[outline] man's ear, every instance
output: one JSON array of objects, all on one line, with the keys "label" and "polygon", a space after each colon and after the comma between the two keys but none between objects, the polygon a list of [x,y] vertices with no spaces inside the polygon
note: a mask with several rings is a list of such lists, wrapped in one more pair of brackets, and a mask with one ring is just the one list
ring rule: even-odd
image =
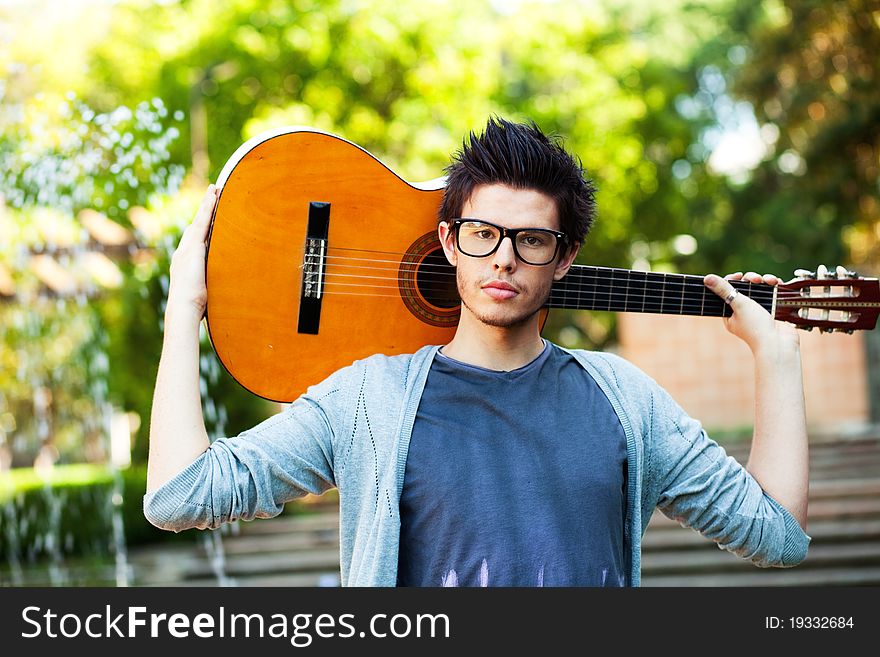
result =
[{"label": "man's ear", "polygon": [[577,242],[566,251],[564,256],[557,262],[554,273],[554,280],[561,280],[569,270],[573,263],[582,245],[580,242]]},{"label": "man's ear", "polygon": [[453,266],[457,266],[457,251],[455,247],[454,232],[449,223],[445,221],[441,221],[438,225],[438,236],[445,255],[448,262]]}]

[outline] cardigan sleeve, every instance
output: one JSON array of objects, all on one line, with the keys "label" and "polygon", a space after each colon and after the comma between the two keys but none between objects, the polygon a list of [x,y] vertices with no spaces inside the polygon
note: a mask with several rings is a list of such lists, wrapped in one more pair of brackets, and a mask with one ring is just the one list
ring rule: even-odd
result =
[{"label": "cardigan sleeve", "polygon": [[711,539],[719,546],[760,567],[788,567],[796,565],[806,558],[810,539],[790,512],[764,491],[755,478],[719,445],[707,436],[700,423],[685,412],[664,389],[655,383],[652,387],[650,428],[645,448],[652,480],[650,484],[658,508],[667,516]]},{"label": "cardigan sleeve", "polygon": [[192,528],[211,529],[238,519],[248,520],[278,515],[286,502],[309,493],[320,494],[335,486],[334,465],[334,438],[342,413],[339,407],[345,392],[344,368],[316,385],[275,415],[236,436],[218,439],[190,465],[157,489],[145,495],[143,505],[145,517],[158,528],[176,531]]},{"label": "cardigan sleeve", "polygon": [[640,441],[639,457],[642,531],[646,529],[655,508],[682,525],[694,529],[719,546],[760,567],[791,567],[805,560],[811,540],[791,513],[763,490],[757,480],[706,433],[698,420],[688,415],[674,399],[654,379],[630,362],[614,354],[602,353],[598,361],[603,363],[603,374],[616,393],[628,417],[628,423]]}]

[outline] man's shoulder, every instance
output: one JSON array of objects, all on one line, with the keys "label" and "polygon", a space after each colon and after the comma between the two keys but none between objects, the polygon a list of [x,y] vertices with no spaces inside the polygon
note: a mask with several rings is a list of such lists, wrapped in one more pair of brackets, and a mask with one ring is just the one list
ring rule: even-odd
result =
[{"label": "man's shoulder", "polygon": [[632,362],[621,356],[609,351],[595,351],[584,349],[574,349],[561,347],[557,347],[570,354],[588,371],[595,376],[599,376],[608,383],[623,391],[632,392],[638,390],[645,390],[658,386],[657,382],[648,374]]},{"label": "man's shoulder", "polygon": [[409,379],[409,375],[413,368],[418,366],[426,361],[437,347],[428,345],[412,353],[390,355],[378,353],[355,360],[351,364],[338,369],[314,387],[341,387],[347,382],[356,381],[359,387],[367,384],[388,386],[398,382],[402,385]]},{"label": "man's shoulder", "polygon": [[428,345],[412,353],[408,353],[391,355],[380,353],[373,354],[364,358],[354,361],[350,367],[363,369],[369,369],[392,375],[404,375],[414,366],[418,365],[431,356],[436,346]]}]

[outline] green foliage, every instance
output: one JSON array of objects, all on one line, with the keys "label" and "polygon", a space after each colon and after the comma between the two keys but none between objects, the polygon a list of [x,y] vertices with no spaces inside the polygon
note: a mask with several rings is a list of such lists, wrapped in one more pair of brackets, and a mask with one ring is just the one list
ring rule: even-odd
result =
[{"label": "green foliage", "polygon": [[[159,97],[138,103],[134,109],[122,104],[109,112],[99,113],[69,92],[55,113],[26,106],[14,111],[7,107],[2,111],[6,120],[2,134],[6,147],[0,150],[0,191],[6,203],[15,208],[49,207],[74,214],[84,209],[95,209],[126,224],[126,210],[136,205],[144,205],[156,193],[174,193],[182,178],[183,168],[180,164],[169,164],[169,147],[180,134],[176,125],[184,116],[179,112],[173,120]],[[28,244],[26,236],[17,243]]]},{"label": "green foliage", "polygon": [[[133,110],[123,104],[109,113],[99,113],[69,94],[53,112],[39,102],[4,104],[0,112],[4,117],[0,155],[0,195],[8,206],[0,209],[0,269],[12,271],[16,297],[0,307],[0,415],[10,414],[10,422],[0,422],[0,447],[14,431],[13,465],[32,464],[37,450],[49,443],[65,462],[106,459],[107,375],[110,366],[105,349],[108,325],[101,323],[95,311],[101,302],[88,303],[101,292],[92,280],[86,280],[84,262],[92,252],[104,248],[92,239],[80,220],[80,210],[97,209],[127,224],[127,209],[176,190],[182,174],[182,165],[169,163],[168,146],[178,135],[161,100],[138,104]],[[43,258],[62,271],[71,290],[46,290],[33,265]],[[132,343],[128,350],[137,355],[140,344]]]},{"label": "green foliage", "polygon": [[700,60],[717,66],[726,81],[725,94],[750,101],[766,139],[767,151],[758,166],[744,180],[719,188],[715,205],[720,211],[699,233],[701,245],[700,261],[719,264],[724,271],[747,268],[789,274],[796,267],[814,268],[818,263],[857,265],[863,275],[879,269],[880,256],[875,228],[880,217],[877,195],[880,176],[880,87],[877,83],[879,74],[880,28],[868,1],[848,0],[838,2],[749,0],[731,5],[727,30],[702,48]]},{"label": "green foliage", "polygon": [[29,468],[15,469],[0,476],[0,561],[24,564],[85,556],[104,557],[114,554],[115,548],[113,522],[114,513],[120,513],[127,546],[166,540],[185,535],[160,530],[149,524],[142,514],[142,499],[145,491],[146,468],[136,467],[115,473],[105,466],[80,464],[55,467],[44,476]]},{"label": "green foliage", "polygon": [[[60,565],[69,560],[92,558],[105,560],[115,554],[114,514],[118,515],[124,534],[125,545],[129,547],[160,542],[193,542],[201,535],[198,530],[171,532],[158,529],[149,523],[143,515],[142,501],[146,488],[146,466],[140,465],[117,471],[99,465],[79,464],[55,467],[42,476],[32,468],[15,469],[0,475],[0,563],[23,565],[54,562]],[[338,504],[338,492],[334,489],[319,497],[310,495],[287,504],[283,512],[286,516],[312,513],[316,507]],[[5,576],[0,567],[0,584]]]}]

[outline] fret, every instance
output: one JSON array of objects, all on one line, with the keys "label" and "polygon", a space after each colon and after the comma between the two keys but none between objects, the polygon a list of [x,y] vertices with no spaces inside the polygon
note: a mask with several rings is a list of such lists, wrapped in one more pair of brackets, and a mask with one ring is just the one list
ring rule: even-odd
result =
[{"label": "fret", "polygon": [[646,273],[645,284],[645,293],[643,303],[643,312],[652,313],[658,313],[662,312],[662,301],[663,281],[661,275],[654,273]]},{"label": "fret", "polygon": [[612,283],[610,274],[611,270],[607,268],[595,268],[595,273],[593,287],[593,300],[592,309],[597,310],[608,310],[610,307],[610,302]]},{"label": "fret", "polygon": [[609,287],[608,304],[606,310],[613,311],[620,311],[620,294],[619,290],[620,280],[620,274],[618,270],[614,269],[608,269],[610,286]]},{"label": "fret", "polygon": [[629,311],[628,303],[629,299],[629,292],[631,276],[632,272],[626,272],[626,287],[624,295],[623,306],[623,311]]},{"label": "fret", "polygon": [[569,305],[569,291],[573,280],[571,272],[559,281],[555,281],[552,285],[551,292],[551,300],[549,304],[552,307],[566,308],[573,307]]},{"label": "fret", "polygon": [[701,276],[687,275],[683,275],[682,278],[684,288],[682,296],[681,314],[693,316],[702,315],[706,291],[711,292],[705,285]]},{"label": "fret", "polygon": [[665,314],[681,314],[681,310],[683,305],[684,283],[682,276],[674,274],[664,274],[664,280],[665,284],[663,300],[661,311]]},{"label": "fret", "polygon": [[[773,309],[773,295],[772,288],[767,288],[766,291],[759,295],[757,298],[753,297],[767,312],[772,314],[771,312]],[[765,288],[761,288],[762,290]]]},{"label": "fret", "polygon": [[[647,273],[642,271],[631,271],[628,277],[628,287],[627,289],[628,299],[625,310],[633,312],[645,312],[646,286]],[[630,290],[632,290],[632,294],[630,296]]]},{"label": "fret", "polygon": [[664,312],[665,295],[667,282],[665,273],[662,273],[662,282],[660,287],[661,297],[660,295],[659,312],[662,313]]},{"label": "fret", "polygon": [[596,267],[585,267],[583,279],[584,295],[585,304],[584,307],[591,310],[596,308],[596,286],[598,278],[598,272]]},{"label": "fret", "polygon": [[577,307],[570,305],[570,286],[571,280],[565,277],[559,281],[562,285],[561,291],[562,293],[561,301],[564,308]]}]

